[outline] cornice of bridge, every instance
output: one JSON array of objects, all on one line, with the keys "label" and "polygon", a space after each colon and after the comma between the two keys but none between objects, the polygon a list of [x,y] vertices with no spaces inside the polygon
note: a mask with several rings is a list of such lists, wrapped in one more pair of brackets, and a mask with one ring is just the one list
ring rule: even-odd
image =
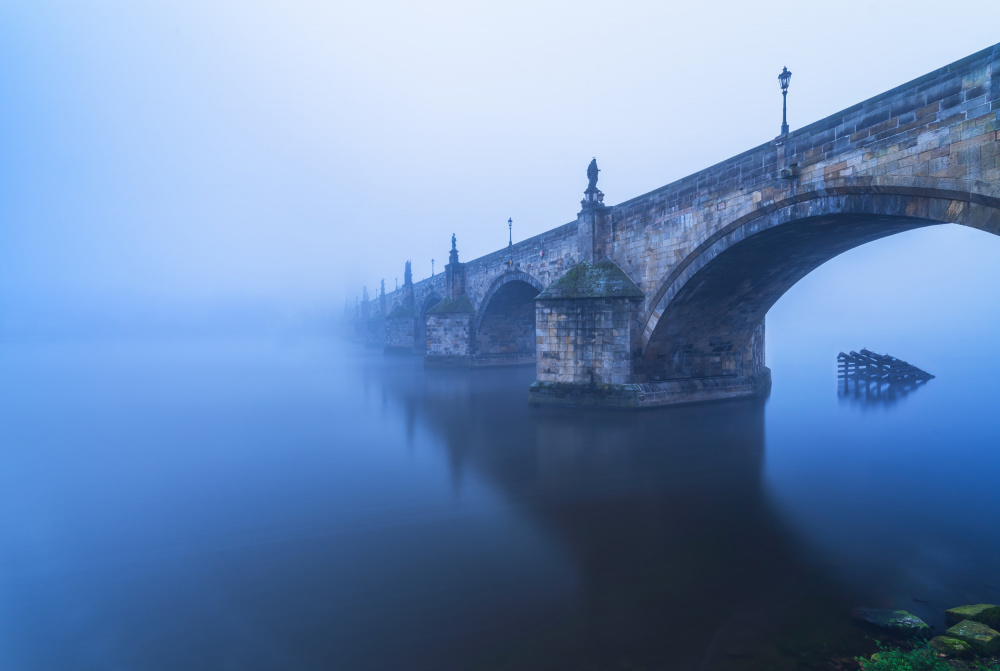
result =
[{"label": "cornice of bridge", "polygon": [[[934,104],[952,90],[944,85],[948,79],[958,80],[960,93],[966,91],[961,86],[963,78],[991,65],[992,72],[982,72],[985,82],[984,101],[989,104],[1000,100],[1000,42],[959,60],[802,127],[784,136],[780,136],[663,186],[609,207],[613,216],[652,200],[669,200],[672,193],[676,201],[703,190],[721,186],[725,181],[751,188],[776,178],[779,166],[778,153],[783,150],[785,160],[804,156],[808,151],[832,142],[831,151],[822,152],[828,161],[840,153],[846,154],[859,148],[858,142],[848,138],[898,115],[892,113],[884,119],[871,114],[895,98],[924,95],[924,99],[911,102],[913,109]],[[901,124],[895,134],[892,127],[859,146],[866,146],[901,135],[916,126]],[[990,111],[1000,122],[1000,108],[994,103]],[[899,101],[900,111],[907,107]],[[836,143],[843,140],[843,146],[837,148]]]}]

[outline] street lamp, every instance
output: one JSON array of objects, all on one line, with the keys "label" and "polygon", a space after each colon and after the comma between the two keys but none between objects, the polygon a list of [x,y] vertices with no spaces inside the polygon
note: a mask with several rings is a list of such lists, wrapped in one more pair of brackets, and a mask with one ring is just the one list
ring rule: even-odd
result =
[{"label": "street lamp", "polygon": [[781,128],[781,134],[784,135],[789,132],[789,127],[787,123],[787,93],[792,72],[788,71],[787,67],[783,67],[783,70],[778,77],[783,97],[783,120]]},{"label": "street lamp", "polygon": [[510,256],[508,261],[508,265],[511,266],[513,265],[512,250],[512,218],[508,218],[509,236],[509,245],[508,247]]},{"label": "street lamp", "polygon": [[435,262],[433,258],[431,260],[432,270],[431,277],[435,276],[434,275],[434,264]]}]

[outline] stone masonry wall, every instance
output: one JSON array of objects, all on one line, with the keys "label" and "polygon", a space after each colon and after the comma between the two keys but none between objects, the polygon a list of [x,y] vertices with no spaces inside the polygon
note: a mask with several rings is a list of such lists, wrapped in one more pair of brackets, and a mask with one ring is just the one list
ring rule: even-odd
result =
[{"label": "stone masonry wall", "polygon": [[391,317],[386,320],[386,347],[387,351],[413,353],[414,349],[415,321],[413,317]]},{"label": "stone masonry wall", "polygon": [[582,384],[624,384],[631,381],[630,340],[630,324],[635,302],[621,298],[599,299],[567,299],[538,301],[536,311],[537,378],[539,382]]},{"label": "stone masonry wall", "polygon": [[[485,296],[496,281],[513,270],[524,272],[537,279],[542,286],[548,286],[576,264],[580,257],[577,247],[577,223],[574,221],[514,244],[511,249],[505,248],[465,263],[466,293],[477,310],[481,309]],[[443,297],[448,296],[445,273],[441,272],[433,277],[413,282],[415,302],[419,307],[431,293]],[[387,292],[387,302],[391,306],[394,301],[402,301],[402,288]]]},{"label": "stone masonry wall", "polygon": [[427,357],[470,357],[470,331],[474,315],[470,313],[453,313],[449,314],[427,314]]},{"label": "stone masonry wall", "polygon": [[[666,278],[729,224],[760,211],[841,189],[858,193],[892,193],[893,188],[928,191],[974,185],[977,192],[1000,198],[1000,160],[998,156],[998,131],[1000,115],[1000,45],[997,45],[685,178],[606,210],[597,244],[645,291],[640,344],[648,340],[663,306]],[[1000,216],[977,227],[1000,233]]]}]

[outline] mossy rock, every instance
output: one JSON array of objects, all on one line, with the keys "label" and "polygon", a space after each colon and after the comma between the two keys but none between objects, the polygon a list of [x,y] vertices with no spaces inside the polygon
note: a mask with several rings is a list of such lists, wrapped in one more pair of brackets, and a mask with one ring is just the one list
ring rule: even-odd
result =
[{"label": "mossy rock", "polygon": [[916,616],[904,610],[857,608],[854,613],[855,618],[876,627],[911,637],[928,638],[931,632],[931,627]]},{"label": "mossy rock", "polygon": [[995,629],[1000,629],[1000,606],[988,604],[976,604],[962,606],[944,611],[950,622],[959,622],[963,620],[969,620],[985,624]]},{"label": "mossy rock", "polygon": [[950,637],[959,639],[969,644],[976,653],[990,656],[1000,653],[1000,633],[984,624],[970,620],[964,620],[946,630],[945,634]]},{"label": "mossy rock", "polygon": [[961,657],[969,655],[972,651],[972,647],[967,643],[959,639],[946,636],[937,636],[930,640],[928,644],[930,648],[949,657]]}]

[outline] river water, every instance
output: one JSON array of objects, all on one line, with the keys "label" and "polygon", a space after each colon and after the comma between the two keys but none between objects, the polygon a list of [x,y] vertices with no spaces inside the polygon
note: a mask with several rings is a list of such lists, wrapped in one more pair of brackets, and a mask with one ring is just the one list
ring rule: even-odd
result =
[{"label": "river water", "polygon": [[832,358],[821,374],[776,368],[774,389],[766,399],[638,412],[531,409],[524,401],[532,369],[424,370],[418,359],[390,358],[327,338],[283,342],[218,340],[130,344],[13,346],[5,348],[0,465],[0,667],[7,669],[673,669],[786,667],[853,650],[858,637],[847,616],[852,604],[905,608],[941,627],[940,609],[964,602],[1000,602],[1000,555],[994,403],[984,389],[956,383],[960,362],[923,387],[891,403],[840,396]]},{"label": "river water", "polygon": [[989,342],[937,348],[950,327],[896,341],[908,351],[891,351],[938,376],[910,394],[867,399],[837,392],[836,349],[861,349],[864,324],[831,335],[825,324],[797,325],[777,312],[769,325],[770,395],[755,400],[632,412],[537,409],[525,404],[533,369],[425,370],[418,359],[385,357],[329,337],[18,343],[0,345],[0,668],[13,670],[240,669],[366,670],[481,669],[814,669],[870,646],[848,617],[852,606],[905,608],[941,628],[943,607],[1000,600],[1000,554],[996,387],[998,364],[980,355]]}]

